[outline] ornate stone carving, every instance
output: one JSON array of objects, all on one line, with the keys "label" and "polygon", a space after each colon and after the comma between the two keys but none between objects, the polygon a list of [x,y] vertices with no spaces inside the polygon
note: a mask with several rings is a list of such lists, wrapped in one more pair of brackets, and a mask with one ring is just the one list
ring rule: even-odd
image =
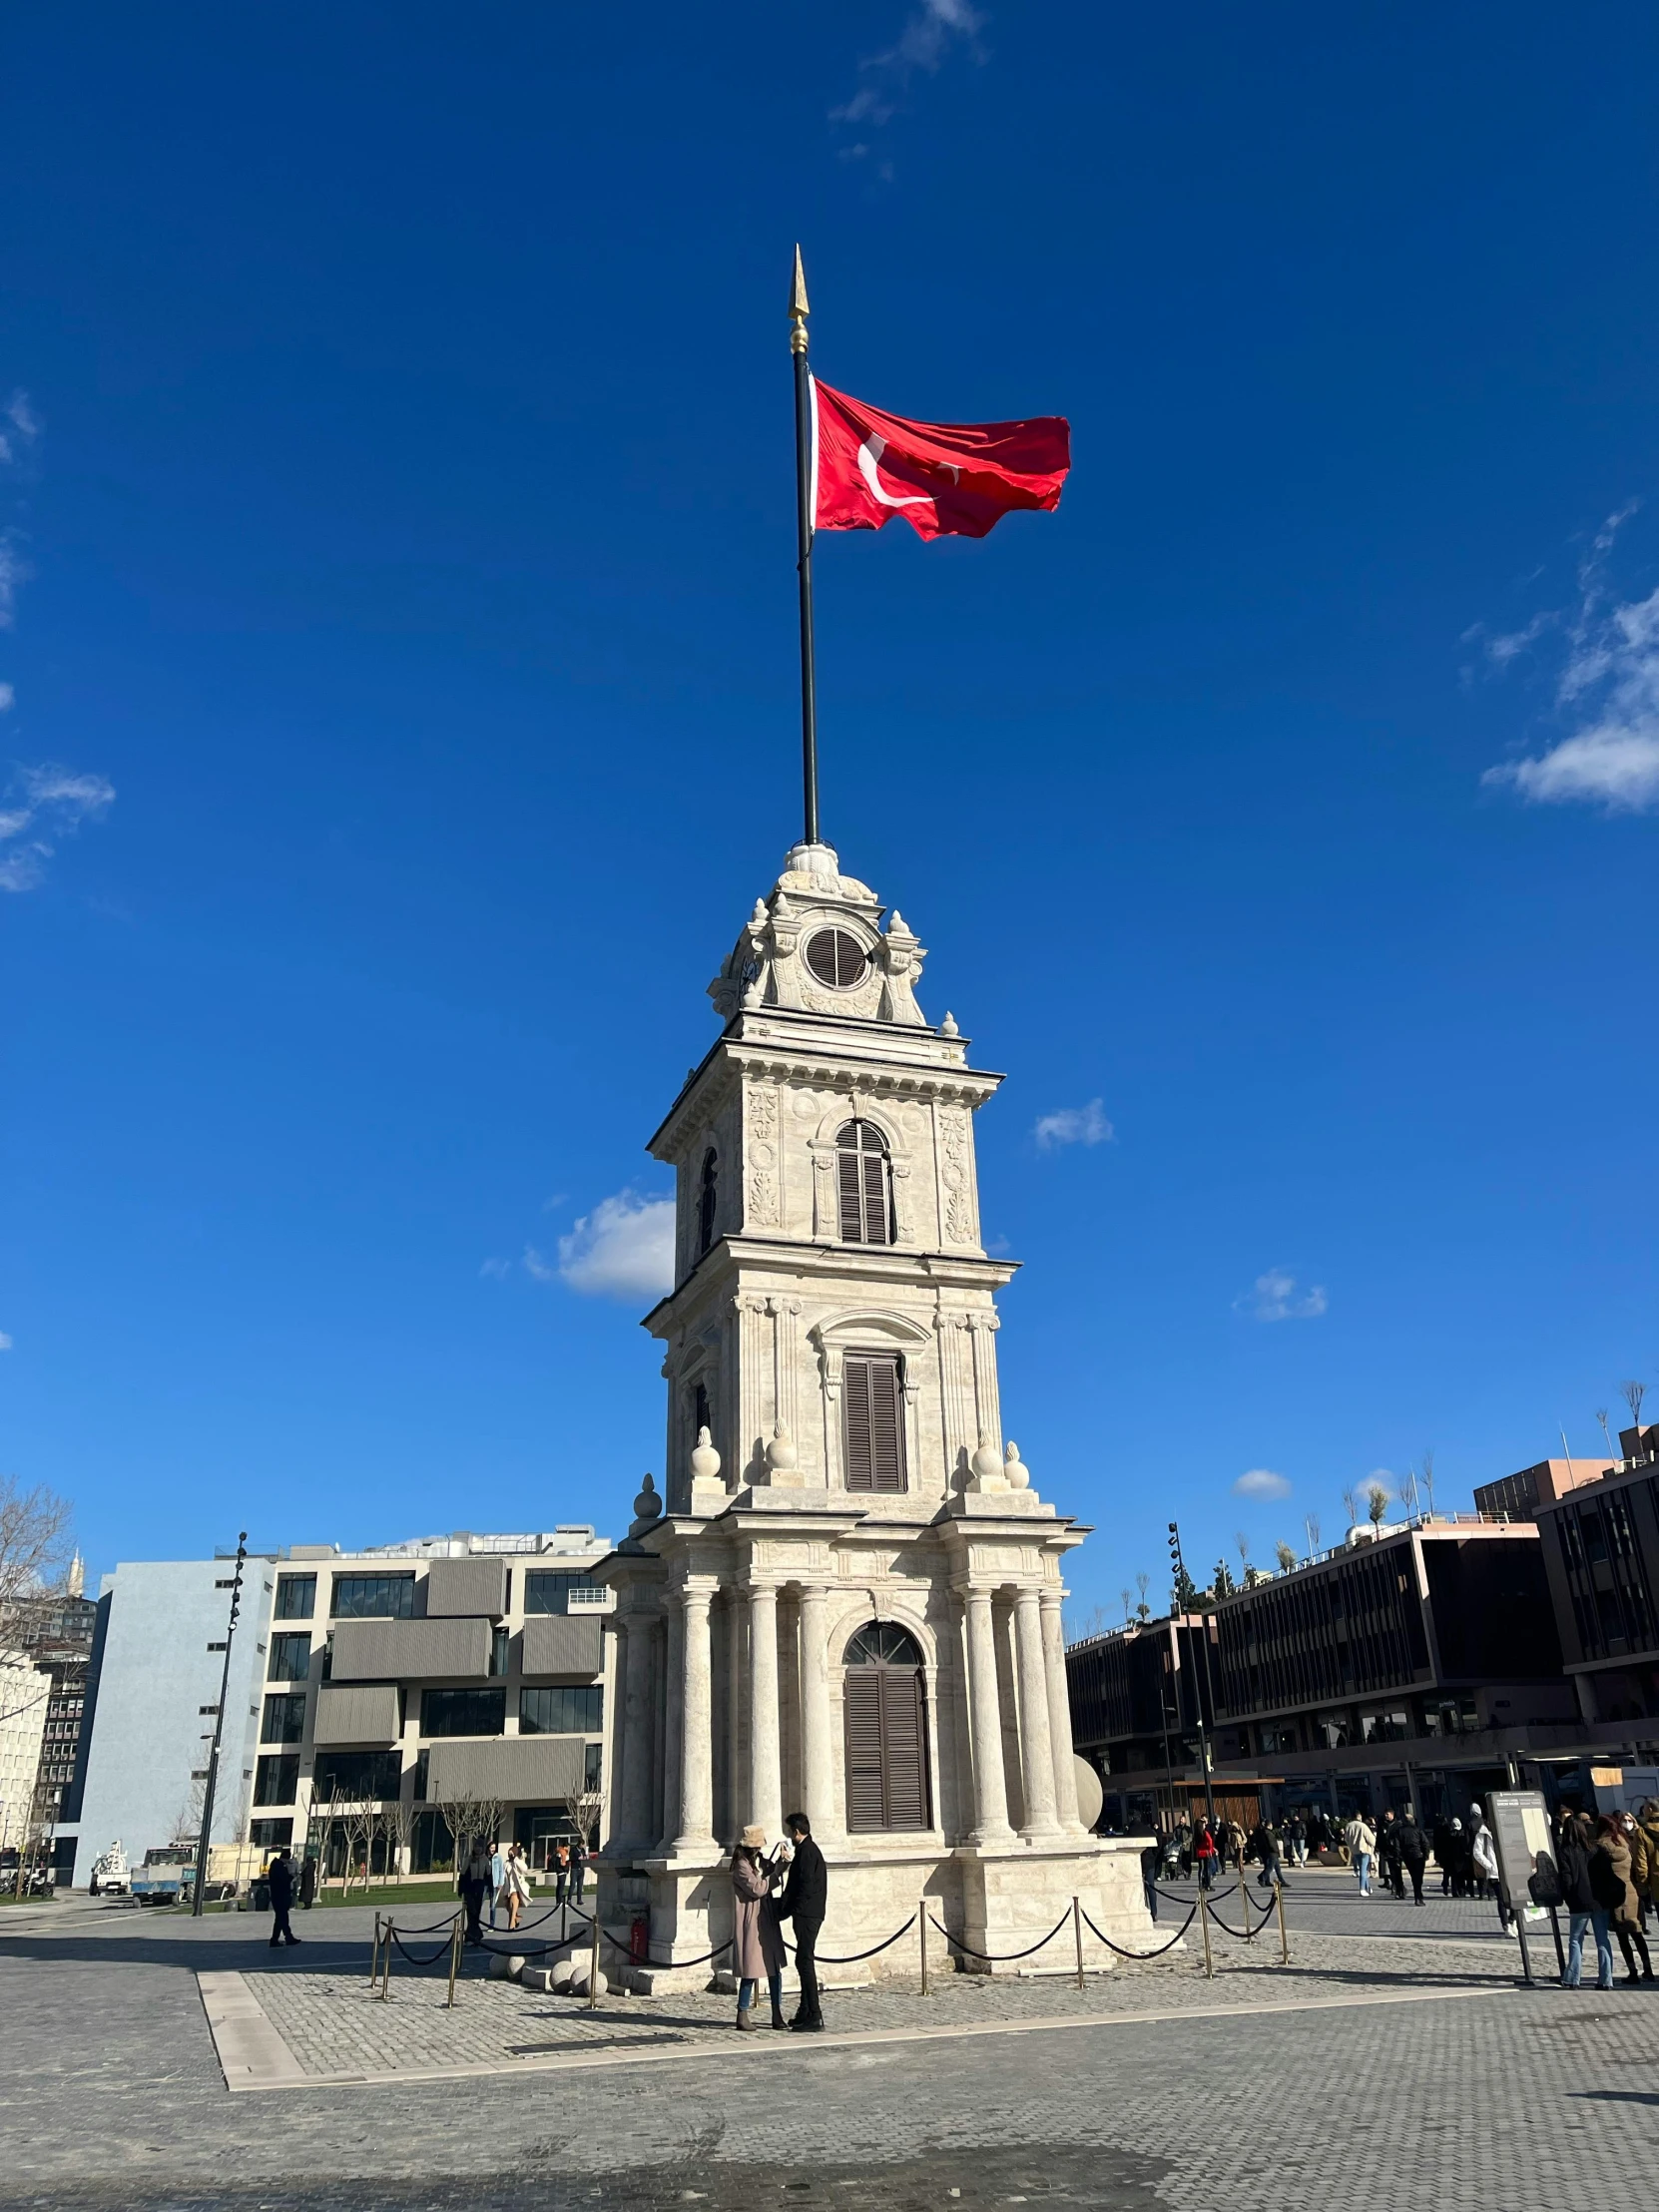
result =
[{"label": "ornate stone carving", "polygon": [[746,1227],[757,1228],[776,1227],[780,1217],[778,1167],[779,1163],[780,1101],[775,1083],[755,1083],[748,1090],[748,1123],[745,1146],[746,1178]]},{"label": "ornate stone carving", "polygon": [[969,1132],[966,1111],[958,1106],[940,1107],[938,1115],[941,1184],[944,1192],[944,1241],[964,1245],[976,1245],[978,1240],[969,1156]]}]

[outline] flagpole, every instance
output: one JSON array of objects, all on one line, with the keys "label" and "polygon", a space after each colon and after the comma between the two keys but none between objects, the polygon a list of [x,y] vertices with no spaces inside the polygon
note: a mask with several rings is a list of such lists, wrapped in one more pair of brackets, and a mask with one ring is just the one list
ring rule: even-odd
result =
[{"label": "flagpole", "polygon": [[810,311],[801,251],[797,245],[790,303],[791,345],[794,373],[798,499],[798,565],[800,608],[805,842],[815,845],[819,840],[818,767],[812,567],[814,519],[812,511],[812,399],[809,370],[807,317]]}]

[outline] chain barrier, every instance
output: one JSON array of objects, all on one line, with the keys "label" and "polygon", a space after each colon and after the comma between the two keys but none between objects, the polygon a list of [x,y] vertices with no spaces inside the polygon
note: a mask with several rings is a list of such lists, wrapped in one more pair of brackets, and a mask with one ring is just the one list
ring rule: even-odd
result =
[{"label": "chain barrier", "polygon": [[[886,1949],[910,1932],[919,1917],[919,1913],[912,1915],[908,1921],[889,1937],[860,1953],[838,1956],[815,1952],[815,1962],[830,1965],[836,1965],[860,1962]],[[799,1947],[783,1939],[786,1951],[793,1956]]]},{"label": "chain barrier", "polygon": [[[1213,1887],[1205,1892],[1207,1904],[1213,1909],[1214,1904],[1235,1894],[1241,1885],[1236,1882],[1231,1888],[1218,1891]],[[1154,1883],[1153,1888],[1158,1896],[1173,1904],[1182,1905],[1187,1902],[1183,1897]]]},{"label": "chain barrier", "polygon": [[1252,1940],[1256,1935],[1266,1928],[1276,1912],[1276,1904],[1271,1900],[1264,1909],[1262,1921],[1253,1930],[1250,1925],[1251,1902],[1247,1892],[1244,1898],[1245,1929],[1235,1930],[1210,1908],[1210,1918],[1219,1929],[1238,1940]]},{"label": "chain barrier", "polygon": [[1183,1937],[1197,1916],[1198,1906],[1195,1902],[1181,1927],[1168,1941],[1151,1950],[1130,1950],[1118,1945],[1101,1932],[1086,1913],[1081,1916],[1084,1923],[1099,1941],[1119,1956],[1132,1959],[1146,1959],[1161,1955],[1174,1947]]},{"label": "chain barrier", "polygon": [[385,1934],[407,1963],[418,1966],[428,1965],[448,1956],[451,1948],[451,1942],[446,1942],[430,1954],[419,1955],[407,1949],[402,1939],[402,1932],[388,1926]]},{"label": "chain barrier", "polygon": [[943,1927],[931,1914],[927,1916],[929,1923],[946,1941],[966,1955],[987,1963],[1013,1962],[1032,1955],[1046,1946],[1072,1918],[1069,1909],[1042,1939],[1020,1952],[1009,1954],[986,1954],[973,1949]]}]

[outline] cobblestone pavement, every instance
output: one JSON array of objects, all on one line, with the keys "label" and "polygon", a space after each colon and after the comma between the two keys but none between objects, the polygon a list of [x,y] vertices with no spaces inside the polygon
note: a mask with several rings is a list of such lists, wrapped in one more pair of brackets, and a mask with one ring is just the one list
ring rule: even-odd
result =
[{"label": "cobblestone pavement", "polygon": [[[1350,1924],[1307,1936],[1293,1904],[1293,1973],[1239,1958],[1206,1986],[1198,1958],[1125,1970],[1084,2001],[1116,2008],[1116,2026],[831,2046],[779,2035],[745,2040],[698,2026],[696,2045],[672,2063],[232,2096],[226,2091],[196,1988],[199,1969],[243,1969],[280,2005],[305,1981],[366,1984],[366,1944],[345,1914],[328,1914],[328,1940],[274,1958],[245,1920],[175,1923],[158,1916],[0,1937],[0,1998],[7,2062],[0,2080],[0,2204],[76,2212],[336,2212],[582,2209],[586,2212],[760,2212],[791,2206],[900,2212],[985,2212],[992,2204],[1079,2204],[1104,2212],[1218,2201],[1239,2212],[1359,2196],[1371,2212],[1547,2212],[1606,2193],[1639,2203],[1659,2185],[1659,1995],[1515,1987],[1513,1947],[1471,1930],[1391,1939],[1335,1888],[1315,1918]],[[962,1980],[927,2002],[936,2015],[978,2004],[1058,2010],[1077,1994],[1052,1981],[984,1986]],[[923,2004],[898,1990],[833,1998],[848,2020]],[[469,1983],[467,1993],[530,2018],[555,2000]],[[1208,2006],[1259,2001],[1278,1990],[1279,2010],[1207,2017]],[[1421,1988],[1481,1991],[1398,2004],[1364,2000]],[[1326,2009],[1295,2008],[1309,1997],[1359,1999]]]}]

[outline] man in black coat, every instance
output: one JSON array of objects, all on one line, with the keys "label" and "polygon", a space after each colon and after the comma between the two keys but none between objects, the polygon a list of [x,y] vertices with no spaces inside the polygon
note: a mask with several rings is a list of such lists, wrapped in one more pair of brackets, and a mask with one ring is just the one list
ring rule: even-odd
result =
[{"label": "man in black coat", "polygon": [[293,1899],[294,1883],[292,1864],[288,1850],[283,1847],[266,1870],[275,1922],[270,1947],[276,1947],[284,1941],[291,1945],[301,1940],[291,1931],[289,1915]]},{"label": "man in black coat", "polygon": [[827,1866],[822,1852],[812,1838],[809,1820],[803,1812],[789,1815],[784,1826],[795,1850],[784,1891],[775,1908],[780,1919],[793,1919],[796,1938],[796,1962],[801,1992],[800,2008],[790,2025],[797,2030],[817,2031],[825,2028],[816,1965],[816,1945],[827,1909]]},{"label": "man in black coat", "polygon": [[1416,1821],[1412,1807],[1407,1806],[1396,1832],[1396,1839],[1399,1863],[1412,1884],[1414,1905],[1423,1906],[1423,1877],[1429,1846],[1427,1836]]}]

